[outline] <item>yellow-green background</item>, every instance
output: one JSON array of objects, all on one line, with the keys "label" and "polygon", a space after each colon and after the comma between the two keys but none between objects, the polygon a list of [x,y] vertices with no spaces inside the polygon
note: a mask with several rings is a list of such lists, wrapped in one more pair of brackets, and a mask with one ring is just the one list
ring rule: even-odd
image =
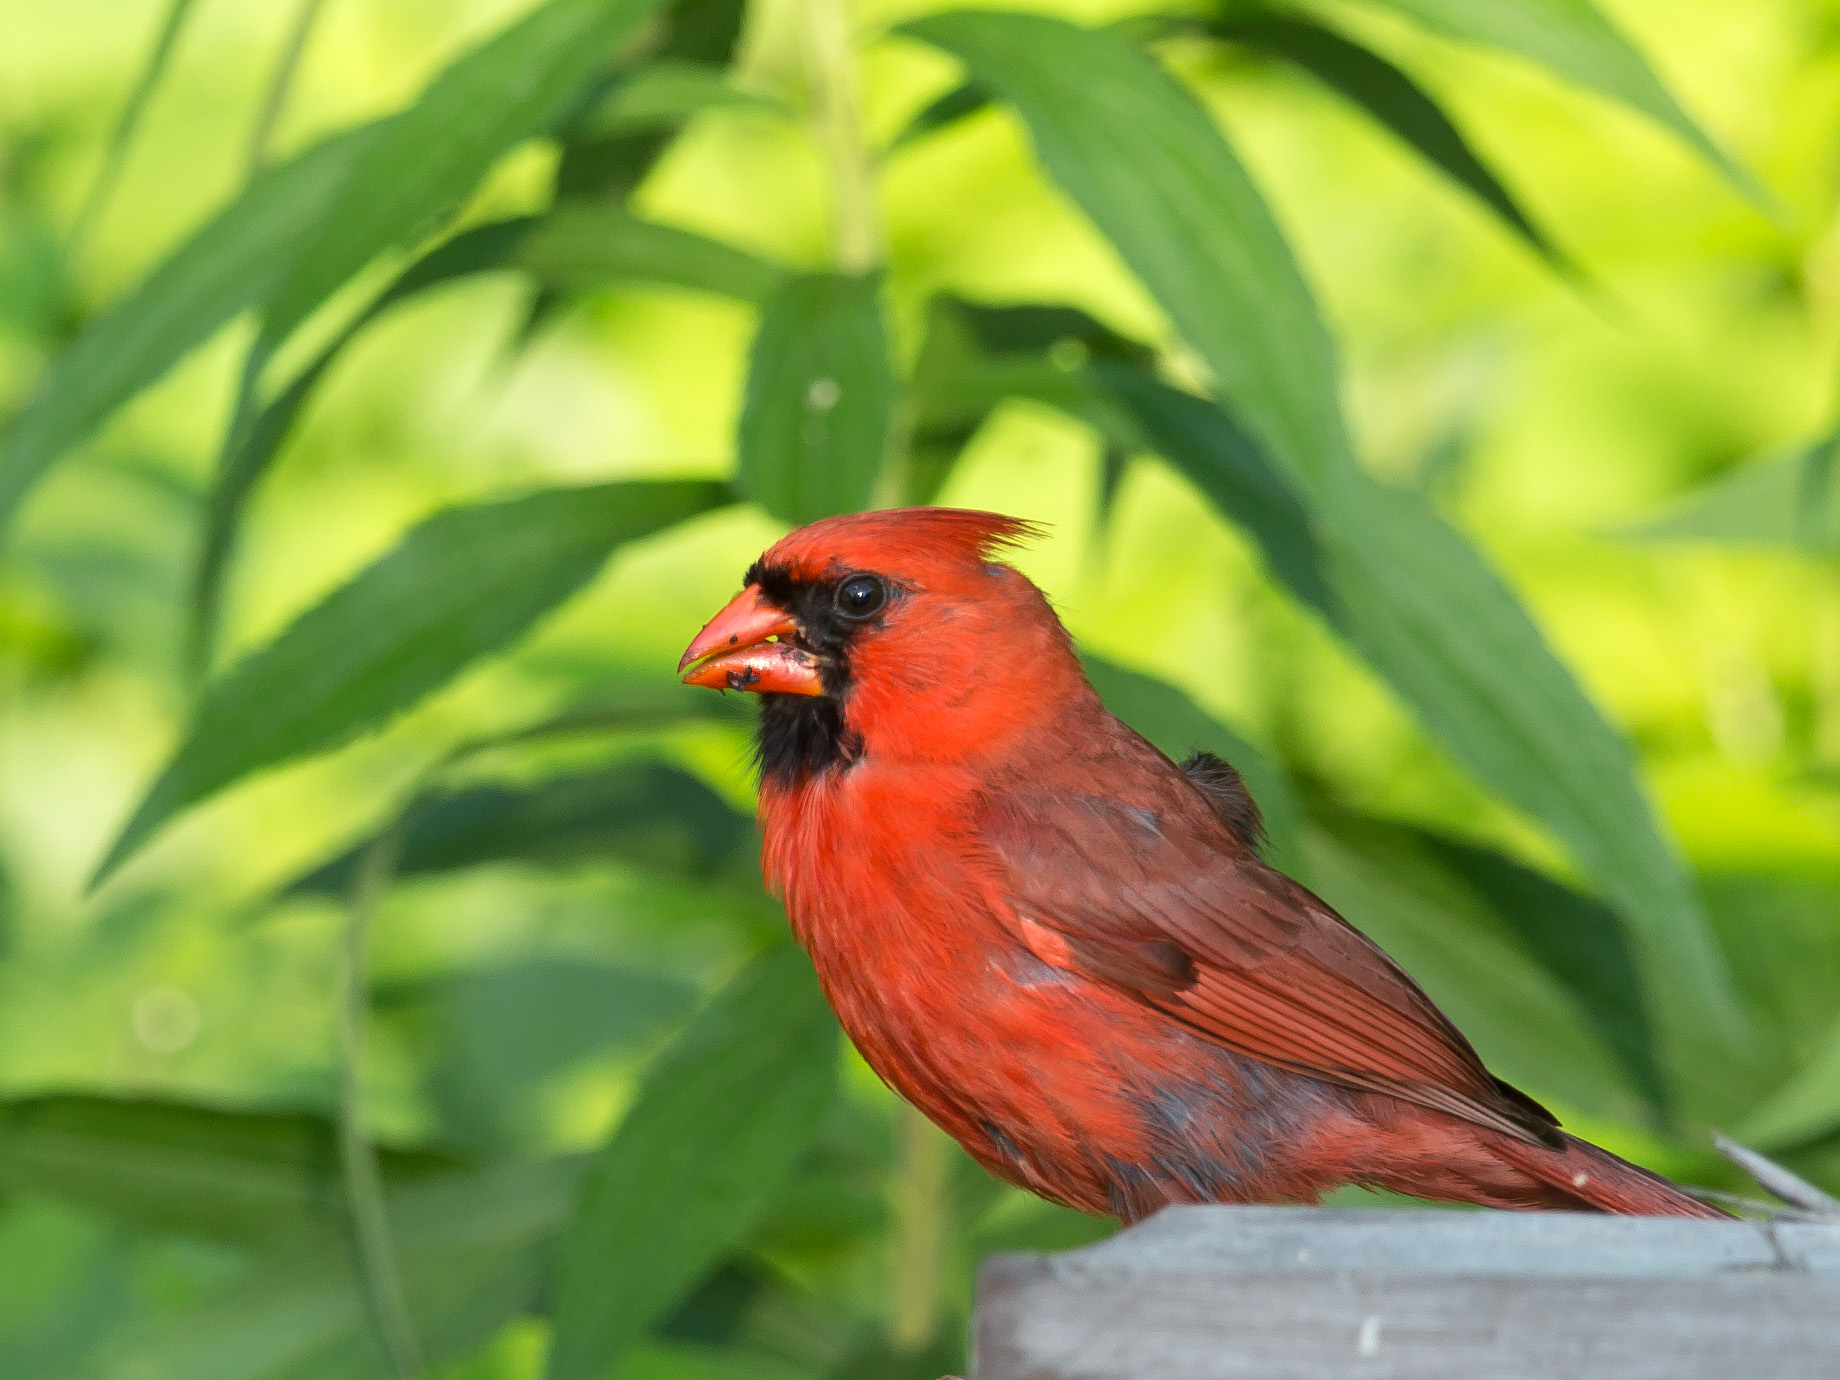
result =
[{"label": "yellow-green background", "polygon": [[[1636,543],[1617,533],[1702,482],[1831,425],[1840,321],[1840,7],[1811,1],[1615,0],[1605,5],[1688,108],[1776,197],[1774,223],[1665,132],[1513,60],[1432,40],[1361,7],[1321,7],[1421,78],[1583,273],[1569,283],[1389,136],[1286,69],[1180,48],[1173,62],[1205,95],[1273,206],[1342,349],[1345,403],[1362,457],[1392,483],[1423,484],[1505,575],[1597,704],[1633,743],[1656,808],[1706,885],[1733,964],[1794,1005],[1795,1059],[1815,1059],[1840,986],[1840,594],[1832,565],[1791,553]],[[271,890],[375,823],[445,744],[527,720],[620,668],[664,669],[778,528],[762,515],[730,511],[632,549],[529,638],[388,729],[330,757],[263,775],[188,815],[96,896],[83,881],[179,733],[186,707],[179,624],[199,504],[246,336],[240,326],[198,353],[57,470],[26,507],[0,569],[0,1094],[102,1089],[268,1106],[324,1106],[330,1100],[335,906],[270,900]],[[495,279],[442,292],[388,320],[346,354],[254,506],[234,570],[222,662],[261,644],[437,506],[551,480],[729,473],[752,311],[663,290],[595,295],[524,349],[513,346],[526,290]],[[1147,458],[1130,465],[1109,527],[1095,523],[1099,455],[1090,435],[1041,408],[1017,403],[981,432],[940,499],[1044,520],[1052,534],[1016,558],[1090,648],[1171,681],[1341,804],[1483,840],[1562,873],[1563,855],[1449,764],[1382,685],[1266,583],[1253,550],[1169,469]],[[239,185],[251,120],[293,7],[250,0],[202,0],[96,232],[62,281],[56,255],[162,8],[146,0],[0,0],[0,417],[23,401],[65,327],[121,293]],[[987,117],[892,157],[881,190],[897,358],[912,358],[926,293],[1075,302],[1140,335],[1161,335],[1158,314],[1095,234],[1037,174],[1015,124]],[[614,866],[560,874],[506,868],[398,889],[380,914],[374,969],[382,988],[507,954],[579,952],[714,984],[753,940],[698,898]],[[121,1290],[109,1328],[182,1308],[240,1268],[234,1250],[117,1226],[102,1215],[0,1186],[0,1351],[46,1337],[98,1288]],[[830,234],[822,165],[803,126],[752,111],[701,116],[639,194],[641,210],[799,265],[823,263]],[[281,148],[405,102],[453,56],[521,7],[446,0],[329,0],[278,133]],[[517,1138],[523,1151],[589,1148],[602,1140],[631,1092],[632,1053],[579,1061],[529,1098]],[[385,1142],[438,1142],[424,1038],[380,1010],[366,1068],[367,1114]],[[950,77],[946,62],[906,41],[873,41],[860,63],[869,133],[883,143]],[[804,105],[795,0],[758,0],[737,63],[741,85]],[[887,1251],[871,1239],[809,1277],[811,1306],[872,1333],[886,1308]],[[744,732],[706,727],[665,733],[661,745],[740,802],[751,791]],[[495,172],[472,213],[535,208],[553,155],[530,148]],[[1677,1172],[1716,1173],[1686,1148],[1562,1105],[1570,1123]],[[529,1322],[455,1375],[533,1374],[543,1325]],[[865,40],[918,7],[857,6]],[[1795,1163],[1840,1179],[1840,1158],[1814,1138]],[[890,1104],[859,1069],[850,1094],[885,1124]],[[1091,22],[1123,11],[1072,3],[1039,7]],[[1734,1105],[1763,1107],[1777,1087],[1730,1089]],[[963,1298],[968,1254],[958,1250],[946,1296]]]}]

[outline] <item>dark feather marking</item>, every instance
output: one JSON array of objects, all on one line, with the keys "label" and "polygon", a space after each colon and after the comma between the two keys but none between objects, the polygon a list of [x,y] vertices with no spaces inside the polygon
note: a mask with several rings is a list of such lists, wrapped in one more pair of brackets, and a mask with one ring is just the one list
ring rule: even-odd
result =
[{"label": "dark feather marking", "polygon": [[1262,848],[1266,834],[1261,814],[1237,769],[1217,755],[1197,749],[1181,765],[1182,771],[1210,803],[1220,821],[1242,842],[1256,851]]},{"label": "dark feather marking", "polygon": [[[757,586],[766,600],[793,616],[799,627],[798,640],[818,657],[823,696],[763,694],[756,736],[756,758],[763,778],[787,784],[835,768],[846,769],[861,757],[862,739],[848,729],[842,707],[850,689],[849,649],[852,637],[863,628],[879,624],[880,616],[863,621],[850,620],[836,610],[836,588],[843,579],[862,572],[840,569],[818,580],[800,579],[784,568],[756,563],[744,575],[744,584]],[[884,578],[891,607],[904,591],[899,585]]]}]

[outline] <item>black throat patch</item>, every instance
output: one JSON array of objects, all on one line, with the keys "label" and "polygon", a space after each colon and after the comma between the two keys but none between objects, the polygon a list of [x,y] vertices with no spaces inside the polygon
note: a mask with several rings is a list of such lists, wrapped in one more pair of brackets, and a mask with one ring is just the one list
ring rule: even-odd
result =
[{"label": "black throat patch", "polygon": [[[842,571],[819,580],[798,579],[782,568],[756,564],[745,575],[743,583],[757,585],[765,599],[793,616],[800,626],[800,642],[821,657],[822,696],[763,693],[756,731],[756,757],[763,782],[785,787],[830,770],[845,770],[861,757],[862,738],[846,726],[844,708],[850,689],[850,643],[856,632],[880,622],[880,614],[865,620],[850,619],[837,609],[837,590],[842,581],[864,572]],[[894,583],[885,581],[890,605],[900,594]]]}]

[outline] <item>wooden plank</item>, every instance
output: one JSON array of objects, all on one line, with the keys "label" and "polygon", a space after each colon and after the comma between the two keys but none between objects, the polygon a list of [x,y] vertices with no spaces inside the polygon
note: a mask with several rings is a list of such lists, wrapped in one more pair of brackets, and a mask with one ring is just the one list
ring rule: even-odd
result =
[{"label": "wooden plank", "polygon": [[1173,1210],[1097,1246],[1061,1256],[996,1256],[982,1274],[976,1335],[976,1380],[1477,1380],[1726,1380],[1832,1380],[1840,1375],[1840,1226],[1808,1224],[1717,1223],[1557,1214],[1193,1208]]}]

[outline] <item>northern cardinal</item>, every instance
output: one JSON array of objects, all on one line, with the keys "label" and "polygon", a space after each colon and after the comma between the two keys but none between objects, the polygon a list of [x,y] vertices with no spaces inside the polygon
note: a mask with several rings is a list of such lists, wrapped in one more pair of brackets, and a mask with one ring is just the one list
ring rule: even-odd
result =
[{"label": "northern cardinal", "polygon": [[759,557],[739,594],[695,637],[678,668],[687,684],[758,692],[763,867],[843,1026],[869,1065],[996,1176],[1070,1207],[1132,1222],[1169,1203],[1309,1202],[1346,1183],[1490,1206],[1721,1217],[1662,1178],[1561,1131],[1552,1113],[1488,1072],[1469,1043],[1404,971],[1314,894],[1260,860],[1256,809],[1230,765],[1204,754],[1179,767],[1108,712],[1085,678],[1069,637],[1040,590],[999,556],[1034,529],[1001,514],[912,508],[827,519],[793,532]]}]

